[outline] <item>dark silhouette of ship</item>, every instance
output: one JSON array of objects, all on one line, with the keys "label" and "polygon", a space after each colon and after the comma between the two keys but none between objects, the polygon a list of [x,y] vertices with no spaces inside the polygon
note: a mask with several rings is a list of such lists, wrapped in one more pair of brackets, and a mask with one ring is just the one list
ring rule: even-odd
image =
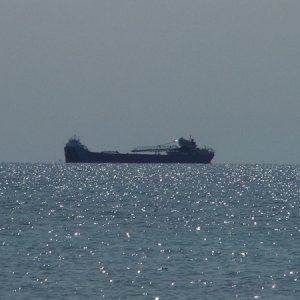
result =
[{"label": "dark silhouette of ship", "polygon": [[204,147],[205,148],[198,148],[194,139],[190,137],[189,139],[180,138],[173,142],[161,145],[135,148],[129,153],[120,153],[117,151],[109,151],[95,152],[89,151],[87,147],[81,143],[78,137],[74,136],[67,143],[64,148],[65,158],[66,163],[203,163],[205,164],[210,163],[213,158],[215,153],[213,149]]}]

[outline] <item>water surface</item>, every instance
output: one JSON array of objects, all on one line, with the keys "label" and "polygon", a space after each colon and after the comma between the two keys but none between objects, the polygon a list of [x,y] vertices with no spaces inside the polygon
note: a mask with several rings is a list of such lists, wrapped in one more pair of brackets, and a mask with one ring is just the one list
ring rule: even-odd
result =
[{"label": "water surface", "polygon": [[283,165],[183,165],[70,164],[0,164],[0,254],[1,268],[0,275],[0,299],[222,299],[298,299],[300,295],[299,271],[300,267],[300,230],[299,215],[300,193],[300,166]]}]

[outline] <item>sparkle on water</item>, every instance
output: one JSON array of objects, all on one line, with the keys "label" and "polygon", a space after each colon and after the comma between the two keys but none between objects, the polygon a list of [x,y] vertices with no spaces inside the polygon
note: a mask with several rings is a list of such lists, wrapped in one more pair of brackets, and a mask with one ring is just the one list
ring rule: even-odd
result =
[{"label": "sparkle on water", "polygon": [[1,270],[0,275],[1,299],[101,299],[261,299],[298,299],[300,292],[299,276],[300,262],[300,228],[299,221],[300,187],[300,167],[283,165],[130,165],[107,164],[91,165],[73,164],[0,164],[0,248]]}]

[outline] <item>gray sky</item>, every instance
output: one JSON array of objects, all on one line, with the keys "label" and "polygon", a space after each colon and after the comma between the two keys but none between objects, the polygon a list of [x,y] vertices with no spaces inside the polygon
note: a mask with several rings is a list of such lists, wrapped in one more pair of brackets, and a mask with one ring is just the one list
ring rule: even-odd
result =
[{"label": "gray sky", "polygon": [[129,151],[136,146],[161,144],[182,136],[193,135],[199,145],[208,145],[216,150],[215,162],[260,163],[300,163],[300,141],[299,137],[300,89],[300,1],[254,0],[201,0],[101,1],[63,0],[27,1],[1,0],[0,5],[0,138],[0,161],[54,161],[63,160],[63,146],[75,132],[91,150],[110,150]]}]

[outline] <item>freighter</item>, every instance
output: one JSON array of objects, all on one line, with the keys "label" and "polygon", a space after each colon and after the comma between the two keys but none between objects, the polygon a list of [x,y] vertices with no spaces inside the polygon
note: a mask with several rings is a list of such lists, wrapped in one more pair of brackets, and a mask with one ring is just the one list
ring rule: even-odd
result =
[{"label": "freighter", "polygon": [[70,138],[64,148],[65,158],[66,163],[201,163],[205,164],[210,163],[213,158],[215,153],[213,149],[204,147],[205,148],[198,148],[196,143],[192,137],[188,139],[180,138],[173,142],[156,146],[140,147],[135,148],[129,153],[120,153],[117,151],[113,151],[91,152],[86,146],[82,144],[78,137],[75,136]]}]

